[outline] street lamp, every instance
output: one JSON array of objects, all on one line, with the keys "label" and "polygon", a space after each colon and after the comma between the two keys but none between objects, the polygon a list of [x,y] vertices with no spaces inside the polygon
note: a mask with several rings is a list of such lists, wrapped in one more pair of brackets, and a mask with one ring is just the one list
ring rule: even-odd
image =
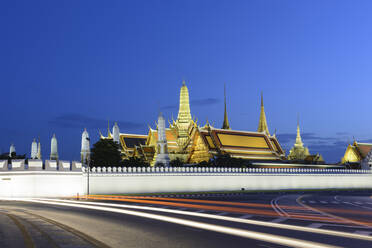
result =
[{"label": "street lamp", "polygon": [[[90,165],[90,154],[87,153],[86,156],[85,161],[86,159],[87,171],[87,196],[89,196],[89,181]],[[90,138],[88,137],[86,137],[86,139],[88,142],[89,145],[90,143]]]}]

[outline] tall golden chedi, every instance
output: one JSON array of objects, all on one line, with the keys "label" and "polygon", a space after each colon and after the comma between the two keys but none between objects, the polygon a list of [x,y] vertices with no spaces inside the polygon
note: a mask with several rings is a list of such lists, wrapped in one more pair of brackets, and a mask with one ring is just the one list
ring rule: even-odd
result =
[{"label": "tall golden chedi", "polygon": [[189,100],[189,94],[188,89],[185,84],[185,80],[184,82],[183,80],[182,85],[180,92],[180,95],[179,110],[176,122],[172,124],[177,133],[177,143],[180,149],[180,152],[184,150],[186,147],[188,143],[190,138],[189,135],[189,131],[191,127],[195,124],[191,117],[190,107]]},{"label": "tall golden chedi", "polygon": [[[234,157],[255,160],[281,160],[285,158],[285,154],[278,141],[275,136],[270,136],[268,129],[263,106],[263,99],[261,99],[261,114],[259,128],[258,132],[239,131],[231,130],[227,116],[226,99],[226,89],[224,93],[224,118],[222,128],[215,128],[207,122],[204,126],[198,126],[196,121],[192,119],[190,110],[189,91],[183,80],[180,92],[180,98],[178,115],[176,121],[172,120],[168,128],[165,129],[165,133],[169,156],[171,160],[179,159],[186,163],[198,163],[203,161],[207,161],[217,154],[228,154]],[[138,157],[143,159],[153,165],[155,164],[157,151],[158,129],[150,127],[147,135],[130,134],[120,133],[120,143],[123,151],[121,151],[123,158]],[[107,138],[101,135],[101,139],[113,139],[109,129]]]}]

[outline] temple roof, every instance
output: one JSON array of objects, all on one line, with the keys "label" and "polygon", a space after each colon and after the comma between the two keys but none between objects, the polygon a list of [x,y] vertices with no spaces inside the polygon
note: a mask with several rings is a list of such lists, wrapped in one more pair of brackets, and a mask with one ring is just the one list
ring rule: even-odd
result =
[{"label": "temple roof", "polygon": [[271,137],[264,133],[256,132],[252,132],[232,130],[218,129],[213,128],[209,130],[199,129],[204,141],[210,151],[220,151],[229,153],[233,156],[238,157],[252,159],[268,159],[275,160],[279,158],[285,154],[275,137]]},{"label": "temple roof", "polygon": [[350,143],[348,146],[343,157],[342,156],[341,162],[344,163],[348,162],[351,163],[357,163],[364,159],[372,149],[372,143],[358,143],[357,141],[353,141],[355,142],[351,145]]},{"label": "temple roof", "polygon": [[126,137],[123,138],[127,147],[130,148],[134,147],[136,145],[144,144],[143,145],[146,143],[146,139],[142,138]]},{"label": "temple roof", "polygon": [[[176,134],[171,130],[173,129],[168,128],[167,127],[165,131],[166,139],[168,142],[171,141],[176,141],[177,139]],[[157,140],[158,136],[158,131],[153,129],[151,129],[152,134],[153,134],[155,139]]]},{"label": "temple roof", "polygon": [[144,135],[126,134],[120,134],[120,140],[123,146],[127,148],[134,148],[135,146],[144,145],[146,144],[147,136],[148,135]]},{"label": "temple roof", "polygon": [[371,150],[372,148],[372,143],[362,143],[354,142],[354,145],[357,149],[362,158],[365,158]]}]

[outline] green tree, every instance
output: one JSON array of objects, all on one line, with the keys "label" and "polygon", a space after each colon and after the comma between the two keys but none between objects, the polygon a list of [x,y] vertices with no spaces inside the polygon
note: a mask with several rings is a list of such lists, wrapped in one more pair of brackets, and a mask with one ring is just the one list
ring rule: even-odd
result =
[{"label": "green tree", "polygon": [[128,158],[130,159],[125,159],[122,164],[127,167],[146,167],[150,166],[149,163],[148,163],[141,158],[133,157]]},{"label": "green tree", "polygon": [[211,166],[211,161],[210,160],[208,161],[201,161],[200,163],[193,165],[196,167],[211,167],[212,165]]},{"label": "green tree", "polygon": [[171,160],[169,166],[172,167],[183,167],[184,165],[184,163],[181,159],[177,158],[175,160]]},{"label": "green tree", "polygon": [[3,153],[5,154],[0,155],[0,160],[8,160],[8,163],[11,164],[11,161],[16,159],[24,159],[26,160],[25,162],[27,163],[26,154],[21,155],[17,155],[16,152],[12,152],[11,156],[9,158],[9,154],[7,153]]},{"label": "green tree", "polygon": [[211,166],[218,167],[228,167],[241,168],[248,167],[251,165],[250,161],[240,158],[234,158],[232,157],[228,154],[218,154],[212,159],[210,161]]},{"label": "green tree", "polygon": [[94,166],[98,167],[105,166],[120,166],[122,162],[120,151],[120,147],[117,143],[112,140],[108,139],[100,139],[99,141],[94,144],[92,149],[91,152],[91,158],[90,167]]}]

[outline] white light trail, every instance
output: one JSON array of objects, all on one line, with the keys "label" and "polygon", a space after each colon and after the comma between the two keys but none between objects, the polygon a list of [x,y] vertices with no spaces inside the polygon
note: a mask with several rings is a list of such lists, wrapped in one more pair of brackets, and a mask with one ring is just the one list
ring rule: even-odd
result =
[{"label": "white light trail", "polygon": [[[178,218],[148,213],[139,212],[131,210],[122,209],[97,206],[102,204],[93,205],[82,203],[77,204],[76,203],[71,203],[54,201],[38,200],[32,200],[24,199],[21,201],[40,203],[50,205],[57,205],[73,207],[103,211],[117,213],[132,215],[171,223],[178,224],[195,228],[222,233],[230,235],[273,243],[286,246],[302,248],[334,248],[338,246],[333,246],[314,242],[291,238],[286,237],[282,236],[250,231],[242,229],[229,227],[189,220]],[[165,212],[173,212],[169,209],[161,209]],[[117,207],[118,207],[118,204],[111,204]],[[218,217],[224,217],[223,215]]]},{"label": "white light trail", "polygon": [[[77,204],[104,206],[119,208],[135,209],[142,210],[146,210],[171,213],[192,216],[228,221],[261,226],[278,228],[283,229],[298,231],[327,235],[339,237],[357,239],[361,240],[372,241],[372,237],[370,236],[361,235],[352,233],[348,233],[339,231],[335,231],[323,229],[318,229],[307,227],[298,226],[285,224],[268,222],[246,219],[224,216],[220,216],[211,214],[207,214],[200,212],[193,212],[177,210],[143,206],[138,206],[122,204],[105,203],[95,202],[80,202]],[[49,199],[37,199],[43,201],[50,201],[72,203],[76,203],[76,201],[69,200]]]}]

